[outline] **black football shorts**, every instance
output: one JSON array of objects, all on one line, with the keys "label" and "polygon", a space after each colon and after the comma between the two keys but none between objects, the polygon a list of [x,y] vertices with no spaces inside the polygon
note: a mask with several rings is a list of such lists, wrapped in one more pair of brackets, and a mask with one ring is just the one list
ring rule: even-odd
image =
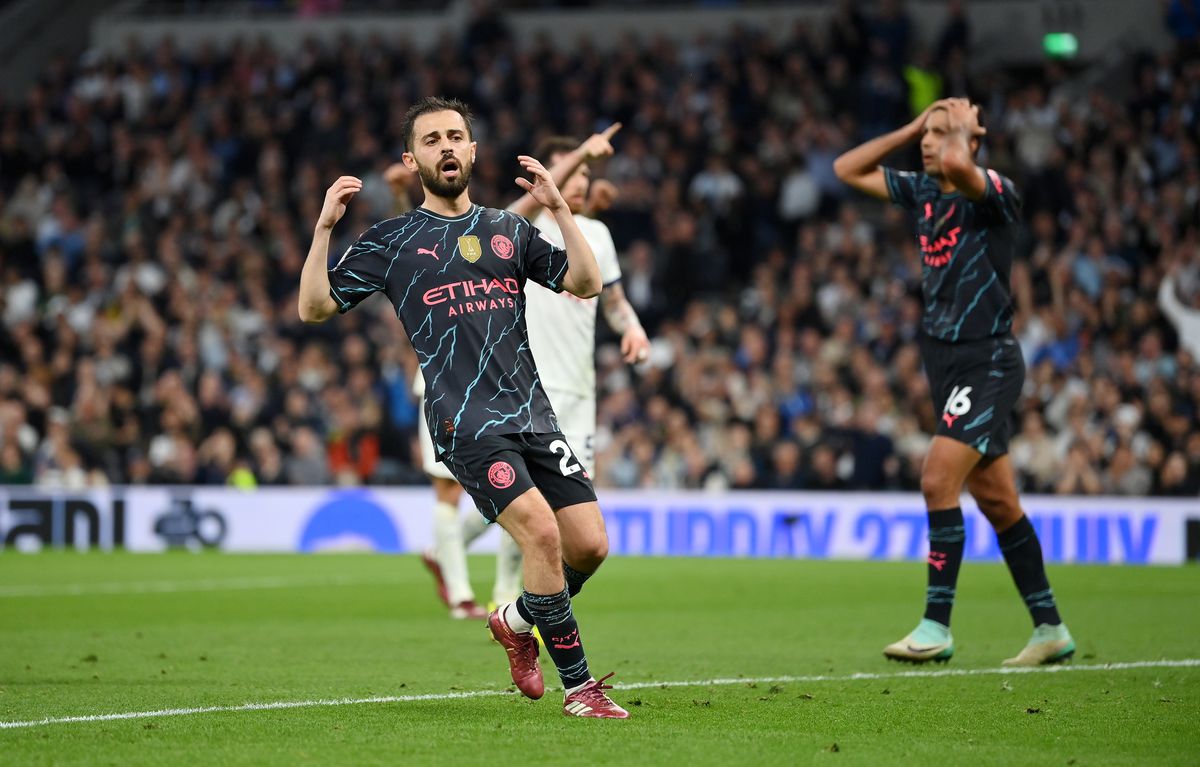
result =
[{"label": "black football shorts", "polygon": [[571,505],[597,500],[591,479],[560,431],[542,434],[524,433],[485,436],[476,440],[460,442],[451,453],[442,454],[441,459],[456,479],[473,498],[479,511],[489,522],[493,522],[515,499],[535,486],[555,510]]},{"label": "black football shorts", "polygon": [[1010,439],[1016,428],[1016,407],[1025,379],[1025,365],[1019,345],[1011,335],[961,343],[949,343],[922,336],[920,345],[934,407],[939,419],[937,433],[973,447],[985,457],[997,457],[1007,453]]}]

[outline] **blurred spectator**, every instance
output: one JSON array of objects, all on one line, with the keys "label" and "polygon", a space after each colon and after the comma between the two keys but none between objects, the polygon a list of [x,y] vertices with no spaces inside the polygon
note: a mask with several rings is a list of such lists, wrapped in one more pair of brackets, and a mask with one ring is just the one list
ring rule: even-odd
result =
[{"label": "blurred spectator", "polygon": [[1060,494],[1087,495],[1099,494],[1102,490],[1102,484],[1099,474],[1094,466],[1094,458],[1089,452],[1087,445],[1082,442],[1075,442],[1068,449],[1060,477],[1055,486],[1055,491]]},{"label": "blurred spectator", "polygon": [[1191,301],[1186,305],[1178,296],[1179,281],[1177,270],[1164,277],[1160,285],[1158,295],[1158,304],[1160,309],[1173,325],[1182,345],[1194,359],[1200,359],[1200,282],[1194,269],[1191,278]]},{"label": "blurred spectator", "polygon": [[[915,344],[921,311],[919,259],[909,222],[896,209],[853,197],[831,171],[840,150],[896,125],[937,91],[974,97],[988,108],[987,163],[1013,178],[1026,199],[1027,255],[1014,265],[1015,330],[1030,369],[1011,454],[1025,490],[1080,493],[1200,494],[1200,101],[1200,68],[1185,48],[1195,37],[1195,3],[1169,1],[1166,18],[1181,45],[1177,52],[1132,52],[1117,65],[1029,71],[966,67],[972,41],[965,4],[951,3],[940,39],[920,40],[903,4],[841,1],[822,31],[799,26],[777,38],[746,27],[683,44],[631,37],[604,59],[587,45],[549,39],[518,47],[496,3],[476,3],[462,37],[422,53],[395,39],[311,40],[287,55],[261,40],[183,50],[168,40],[130,46],[121,54],[90,52],[62,77],[45,76],[24,98],[0,104],[0,481],[76,487],[107,483],[305,484],[422,481],[412,445],[420,420],[409,386],[418,364],[386,300],[376,300],[325,328],[302,328],[295,314],[295,292],[311,225],[330,179],[353,171],[367,182],[330,252],[392,210],[393,191],[418,200],[414,179],[393,169],[402,147],[398,118],[417,96],[437,92],[464,98],[474,106],[481,143],[472,184],[476,201],[502,207],[514,197],[515,156],[551,132],[585,134],[615,119],[627,125],[603,174],[614,184],[592,211],[610,224],[623,263],[625,291],[655,339],[651,358],[634,371],[624,366],[601,330],[597,484],[617,487],[913,489],[936,419]],[[263,4],[321,15],[339,3]]]}]

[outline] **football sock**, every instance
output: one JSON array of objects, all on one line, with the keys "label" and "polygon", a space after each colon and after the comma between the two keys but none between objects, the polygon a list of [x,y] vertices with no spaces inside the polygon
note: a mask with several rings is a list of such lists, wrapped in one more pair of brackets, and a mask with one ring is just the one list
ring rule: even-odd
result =
[{"label": "football sock", "polygon": [[581,689],[590,681],[593,681],[589,675],[589,679],[573,687],[565,688],[564,691],[565,695],[568,696],[577,691]]},{"label": "football sock", "polygon": [[468,514],[462,523],[462,530],[463,548],[467,549],[480,537],[488,530],[490,526],[481,514]]},{"label": "football sock", "polygon": [[568,590],[564,588],[560,593],[545,595],[536,595],[525,591],[517,602],[518,610],[523,606],[534,619],[542,637],[543,643],[557,669],[563,685],[567,690],[589,681],[590,675],[576,620],[573,614]]},{"label": "football sock", "polygon": [[1030,612],[1035,627],[1042,624],[1058,625],[1062,622],[1057,609],[1055,600],[1046,575],[1042,550],[1035,530],[1027,516],[1022,515],[1021,519],[1009,529],[997,534],[999,546],[1017,587]]},{"label": "football sock", "polygon": [[929,552],[927,562],[928,582],[924,617],[946,626],[950,626],[950,616],[955,596],[957,579],[963,557],[965,542],[965,532],[961,508],[929,511]]},{"label": "football sock", "polygon": [[527,609],[522,611],[519,599],[508,603],[501,608],[501,616],[511,630],[517,633],[528,633],[532,631],[534,624],[531,617],[527,617],[528,613]]},{"label": "football sock", "polygon": [[576,596],[581,590],[585,582],[591,577],[592,573],[585,573],[572,567],[564,560],[562,564],[564,578],[566,583],[569,594],[572,597]]},{"label": "football sock", "polygon": [[434,537],[436,558],[442,572],[451,606],[475,598],[470,583],[463,539],[463,528],[458,508],[448,503],[438,502],[434,508]]}]

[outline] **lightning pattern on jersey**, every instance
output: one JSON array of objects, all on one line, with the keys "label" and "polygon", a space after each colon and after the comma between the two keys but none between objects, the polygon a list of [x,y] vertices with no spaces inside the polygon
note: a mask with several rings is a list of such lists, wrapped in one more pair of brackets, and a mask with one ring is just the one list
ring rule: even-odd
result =
[{"label": "lightning pattern on jersey", "polygon": [[1010,180],[990,170],[985,171],[985,193],[982,199],[973,201],[959,193],[944,194],[936,179],[926,174],[884,168],[886,184],[891,201],[913,213],[916,219],[917,238],[922,260],[922,286],[924,299],[923,330],[929,337],[953,343],[965,342],[1010,334],[1013,308],[1009,281],[1018,234],[1021,200]]},{"label": "lightning pattern on jersey", "polygon": [[559,426],[542,387],[529,347],[523,288],[529,278],[557,292],[568,267],[565,251],[552,245],[525,219],[509,212],[474,206],[464,215],[449,219],[420,208],[371,227],[352,244],[329,274],[332,296],[344,313],[376,291],[386,294],[408,334],[426,384],[426,416],[435,444],[444,452],[452,452],[462,440],[473,440],[489,434],[557,431]]}]

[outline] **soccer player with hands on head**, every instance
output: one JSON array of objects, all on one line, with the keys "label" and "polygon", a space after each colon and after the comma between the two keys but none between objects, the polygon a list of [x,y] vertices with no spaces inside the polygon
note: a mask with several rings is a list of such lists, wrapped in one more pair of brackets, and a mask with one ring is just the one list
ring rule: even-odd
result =
[{"label": "soccer player with hands on head", "polygon": [[594,256],[549,172],[534,157],[522,156],[518,161],[529,176],[516,183],[554,215],[566,248],[558,247],[520,215],[472,204],[466,192],[476,152],[467,107],[454,99],[424,98],[411,107],[404,119],[405,165],[420,176],[425,198],[420,208],[374,225],[360,235],[331,270],[327,266],[329,234],[362,182],[343,176],[328,191],[301,279],[299,314],[306,322],[319,322],[351,309],[372,293],[385,292],[404,326],[418,358],[426,386],[425,416],[440,459],[474,500],[482,516],[509,531],[523,553],[525,592],[489,615],[489,629],[508,654],[511,678],[524,695],[536,699],[545,694],[533,626],[539,629],[565,689],[564,715],[599,718],[626,718],[629,714],[607,696],[605,680],[591,677],[570,597],[607,557],[608,541],[592,484],[560,430],[529,349],[523,288],[530,279],[553,291],[588,299],[600,293],[603,281]]},{"label": "soccer player with hands on head", "polygon": [[[532,282],[525,287],[530,344],[543,386],[568,441],[588,476],[594,475],[594,437],[596,430],[596,380],[594,358],[597,300],[558,294]],[[617,123],[581,142],[559,135],[542,141],[535,154],[549,164],[550,173],[596,257],[605,286],[597,302],[609,325],[621,336],[621,357],[631,365],[647,360],[650,343],[621,286],[621,274],[613,238],[605,225],[585,214],[610,206],[618,191],[611,185],[592,180],[590,164],[613,155],[612,139],[622,125]],[[461,489],[434,455],[432,442],[421,433],[423,464],[435,488],[435,549],[422,555],[426,567],[433,573],[439,593],[455,617],[473,617],[475,606],[466,560],[466,548],[487,529],[477,515],[460,522],[456,509]],[[515,598],[519,590],[521,562],[520,551],[503,531],[499,539],[493,600],[497,605]],[[557,245],[563,245],[561,232],[552,214],[528,193],[509,206],[509,211],[534,219],[533,224]],[[423,395],[423,380],[418,374],[413,390]],[[564,561],[564,571],[569,574],[573,566]],[[581,562],[590,569],[599,563]]]},{"label": "soccer player with hands on head", "polygon": [[[920,347],[939,424],[922,469],[921,486],[929,514],[928,584],[924,617],[910,634],[883,649],[886,658],[917,663],[949,660],[956,650],[949,626],[966,536],[960,498],[965,486],[996,533],[999,546],[1034,624],[1033,636],[1019,654],[1003,663],[1024,666],[1059,662],[1071,658],[1076,645],[1060,616],[1047,578],[1038,535],[1020,505],[1007,445],[1015,426],[1015,407],[1025,380],[1024,360],[1012,333],[1013,305],[1009,282],[1019,232],[1020,198],[1010,179],[976,164],[975,156],[986,131],[980,122],[979,108],[963,98],[938,100],[905,126],[848,151],[836,160],[834,170],[842,181],[868,195],[892,202],[914,214],[921,257],[924,306]],[[923,173],[898,171],[880,164],[891,152],[919,141]]]}]

